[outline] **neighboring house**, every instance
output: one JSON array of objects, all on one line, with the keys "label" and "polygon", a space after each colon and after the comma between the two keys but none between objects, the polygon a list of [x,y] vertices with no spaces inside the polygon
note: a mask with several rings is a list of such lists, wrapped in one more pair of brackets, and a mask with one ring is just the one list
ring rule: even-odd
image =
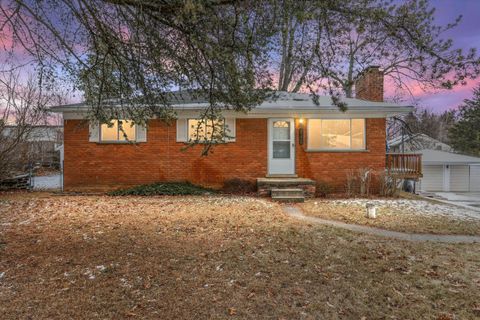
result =
[{"label": "neighboring house", "polygon": [[448,151],[447,152],[453,151],[453,148],[447,144],[444,143],[425,134],[421,133],[416,133],[418,134],[399,136],[394,138],[388,141],[388,151],[391,153],[398,153],[414,151],[427,149],[432,150]]},{"label": "neighboring house", "polygon": [[308,94],[280,93],[278,99],[264,102],[247,113],[223,111],[224,122],[217,125],[226,127],[230,138],[215,147],[209,156],[201,156],[201,146],[184,149],[189,139],[195,135],[197,121],[202,111],[209,105],[204,101],[185,101],[173,104],[178,119],[170,124],[157,119],[149,120],[147,128],[136,125],[127,133],[136,144],[128,144],[119,132],[116,122],[112,128],[105,125],[99,126],[92,122],[88,126],[85,120],[88,108],[83,104],[67,105],[54,107],[52,111],[64,113],[64,190],[110,189],[161,181],[185,181],[220,188],[227,179],[239,179],[258,182],[258,178],[286,179],[298,177],[302,181],[324,181],[339,190],[344,190],[347,172],[367,167],[381,171],[386,169],[386,117],[412,112],[412,107],[383,102],[383,76],[377,67],[371,67],[361,76],[356,84],[357,92],[356,99],[344,99],[348,106],[348,111],[342,112],[333,104],[330,97],[321,96],[317,106]]},{"label": "neighboring house", "polygon": [[[63,126],[43,125],[37,125],[28,129],[28,135],[25,137],[24,142],[17,147],[22,159],[28,159],[28,162],[48,166],[58,166],[60,159],[60,153],[57,149],[63,144]],[[15,131],[18,128],[15,126],[6,126],[2,132],[4,136],[16,136]]]},{"label": "neighboring house", "polygon": [[419,150],[418,153],[422,154],[422,168],[423,176],[420,180],[417,190],[428,192],[442,191],[447,192],[476,192],[480,191],[480,158],[463,155],[455,153],[436,150]]}]

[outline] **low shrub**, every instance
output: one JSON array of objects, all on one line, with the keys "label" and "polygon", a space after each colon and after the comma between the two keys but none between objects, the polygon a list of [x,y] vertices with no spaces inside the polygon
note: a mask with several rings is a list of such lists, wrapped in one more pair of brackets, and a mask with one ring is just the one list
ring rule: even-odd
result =
[{"label": "low shrub", "polygon": [[325,197],[333,191],[333,187],[329,184],[323,181],[317,181],[316,184],[316,188],[315,192],[317,197]]},{"label": "low shrub", "polygon": [[256,190],[256,186],[255,182],[248,180],[241,179],[237,178],[232,178],[234,179],[229,179],[224,181],[224,184],[222,190],[227,193],[242,194],[255,192]]},{"label": "low shrub", "polygon": [[346,181],[345,190],[348,197],[352,197],[358,194],[357,190],[359,190],[359,180],[357,175],[355,171],[353,170],[348,170],[346,173]]},{"label": "low shrub", "polygon": [[126,189],[112,191],[107,194],[114,196],[139,195],[141,196],[164,195],[202,195],[210,193],[215,193],[214,190],[195,185],[188,182],[157,182],[157,183],[142,185]]},{"label": "low shrub", "polygon": [[357,172],[360,189],[359,191],[361,196],[367,196],[367,198],[370,194],[372,178],[372,170],[369,168],[359,168]]},{"label": "low shrub", "polygon": [[379,193],[381,196],[388,197],[392,197],[398,194],[399,190],[399,182],[397,178],[393,175],[391,175],[383,171],[378,173]]},{"label": "low shrub", "polygon": [[370,196],[372,187],[372,182],[373,170],[369,168],[360,168],[356,170],[348,170],[346,173],[346,181],[345,190],[348,197],[353,197],[358,196],[366,197]]}]

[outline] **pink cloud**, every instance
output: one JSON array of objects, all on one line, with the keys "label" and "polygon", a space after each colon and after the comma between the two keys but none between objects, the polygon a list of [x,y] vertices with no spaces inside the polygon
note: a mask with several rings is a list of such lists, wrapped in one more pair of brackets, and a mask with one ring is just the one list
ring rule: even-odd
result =
[{"label": "pink cloud", "polygon": [[[442,112],[446,110],[456,108],[462,103],[464,99],[471,97],[474,89],[480,85],[480,79],[476,79],[467,81],[466,85],[459,85],[450,90],[446,89],[436,89],[424,90],[419,84],[412,81],[406,81],[409,90],[404,97],[407,101],[415,101],[422,107],[428,108],[434,111]],[[385,79],[385,97],[387,98],[395,96],[396,90],[396,86],[391,79]]]}]

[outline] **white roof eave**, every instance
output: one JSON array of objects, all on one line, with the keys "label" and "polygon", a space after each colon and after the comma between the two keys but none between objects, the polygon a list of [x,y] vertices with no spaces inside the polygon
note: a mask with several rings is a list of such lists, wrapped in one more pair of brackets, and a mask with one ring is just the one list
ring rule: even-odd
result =
[{"label": "white roof eave", "polygon": [[[336,115],[343,115],[355,114],[357,115],[380,114],[387,117],[411,112],[412,107],[400,107],[349,107],[345,113],[334,107],[320,107],[314,108],[310,107],[306,108],[264,108],[260,107],[254,108],[247,112],[248,115],[264,115],[268,114],[291,115],[319,115],[323,114]],[[89,107],[81,107],[56,107],[51,109],[51,112],[60,113],[86,113]],[[205,106],[180,106],[176,105],[173,109],[176,111],[195,111],[199,112],[204,110]],[[228,112],[235,112],[230,110],[225,110]],[[243,114],[240,111],[239,114]]]},{"label": "white roof eave", "polygon": [[465,165],[474,164],[480,164],[480,158],[461,154],[444,151],[436,150],[424,149],[426,150],[420,150],[416,153],[422,154],[422,160],[423,164],[428,165],[454,165],[461,164]]}]

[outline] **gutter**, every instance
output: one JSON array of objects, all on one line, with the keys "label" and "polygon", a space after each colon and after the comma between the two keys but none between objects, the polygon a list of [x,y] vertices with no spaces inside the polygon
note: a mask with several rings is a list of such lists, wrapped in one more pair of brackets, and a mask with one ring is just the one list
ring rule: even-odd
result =
[{"label": "gutter", "polygon": [[[315,108],[299,109],[290,107],[268,108],[254,108],[245,114],[258,114],[281,113],[315,114],[321,113],[330,114],[343,114],[360,113],[383,112],[395,114],[405,114],[412,111],[412,107],[351,107],[345,113],[337,109],[339,108],[328,106],[330,107],[324,108],[320,107],[316,109]],[[59,107],[50,108],[50,111],[55,113],[72,112],[86,112],[90,109],[87,107]],[[188,107],[172,106],[174,111],[203,111],[206,107]],[[232,110],[224,110],[227,111],[236,112]]]}]

